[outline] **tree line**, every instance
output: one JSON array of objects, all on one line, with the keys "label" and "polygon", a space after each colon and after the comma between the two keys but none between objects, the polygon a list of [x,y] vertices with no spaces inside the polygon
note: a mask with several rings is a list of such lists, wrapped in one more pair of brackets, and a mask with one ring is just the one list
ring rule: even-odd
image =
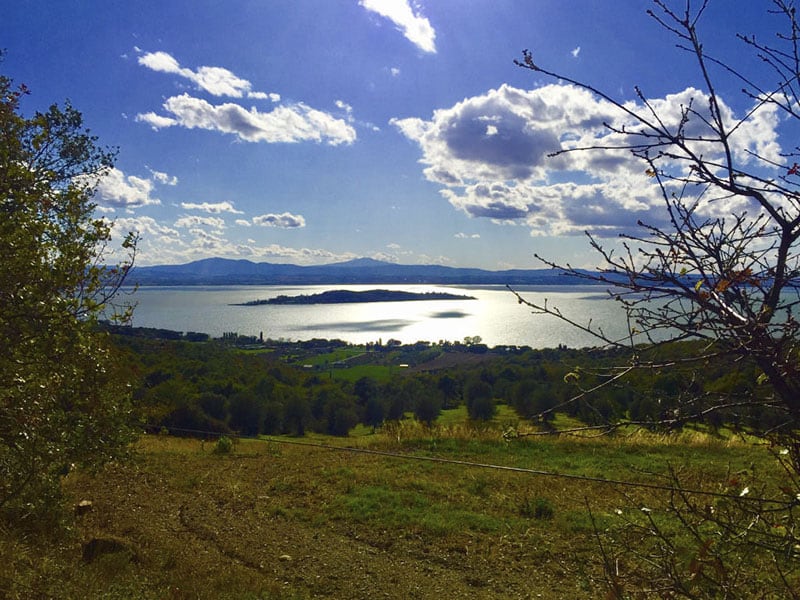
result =
[{"label": "tree line", "polygon": [[[739,365],[733,371],[727,361],[709,362],[702,371],[643,371],[628,376],[625,385],[607,384],[607,367],[619,360],[620,350],[575,349],[561,348],[513,352],[488,350],[479,363],[426,371],[425,365],[452,348],[420,344],[394,347],[388,352],[366,354],[366,361],[409,362],[417,367],[393,370],[391,377],[365,376],[352,380],[296,364],[297,355],[290,352],[246,351],[219,340],[190,341],[191,337],[154,337],[153,330],[144,330],[141,335],[115,336],[115,343],[124,350],[134,387],[133,400],[146,426],[152,430],[165,429],[177,434],[197,432],[254,436],[284,434],[302,436],[309,431],[345,437],[359,423],[374,430],[387,422],[410,418],[431,426],[444,410],[464,406],[473,422],[490,421],[501,403],[513,408],[520,420],[549,429],[560,414],[589,426],[601,426],[611,420],[654,429],[678,429],[688,424],[703,425],[713,431],[722,427],[763,428],[777,424],[780,417],[762,409],[749,411],[733,406],[727,411],[703,411],[703,398],[727,394],[736,398],[755,397],[762,392],[754,365]],[[657,349],[664,361],[687,352],[687,342]],[[297,342],[296,351],[308,351],[316,345]],[[694,410],[685,410],[690,398]],[[596,388],[590,396],[583,391]]]}]

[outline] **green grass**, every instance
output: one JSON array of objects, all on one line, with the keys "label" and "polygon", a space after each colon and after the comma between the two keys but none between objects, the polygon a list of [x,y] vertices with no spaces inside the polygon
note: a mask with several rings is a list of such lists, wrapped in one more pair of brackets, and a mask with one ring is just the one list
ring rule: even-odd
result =
[{"label": "green grass", "polygon": [[331,368],[330,373],[335,380],[355,382],[364,377],[369,377],[379,382],[388,381],[396,371],[394,367],[383,365],[371,365],[360,365],[344,368]]},{"label": "green grass", "polygon": [[325,354],[311,355],[303,357],[300,361],[304,365],[320,366],[331,365],[337,362],[347,360],[364,353],[364,347],[351,346],[349,347],[341,348]]},{"label": "green grass", "polygon": [[[671,469],[678,469],[690,486],[718,490],[732,470],[763,480],[766,494],[775,494],[783,479],[767,449],[698,435],[680,437],[643,434],[598,438],[502,438],[502,422],[512,417],[503,406],[492,424],[471,430],[464,409],[446,411],[433,430],[407,420],[395,429],[363,432],[345,439],[316,435],[302,439],[270,437],[270,441],[239,440],[228,454],[214,454],[214,444],[165,436],[143,437],[136,460],[129,465],[112,465],[98,474],[73,473],[64,482],[70,500],[91,499],[96,507],[60,535],[0,523],[0,553],[7,598],[47,597],[64,598],[272,598],[361,597],[367,587],[398,599],[412,585],[420,598],[440,598],[443,584],[454,597],[527,597],[534,591],[544,598],[605,597],[591,578],[602,576],[595,530],[611,531],[626,519],[645,522],[641,506],[651,507],[656,522],[677,539],[689,565],[693,546],[666,511],[664,492],[561,477],[571,475],[656,483]],[[80,560],[80,542],[97,535],[128,540],[138,552],[138,562],[111,555],[88,565]],[[464,464],[422,461],[403,457],[428,457],[530,469],[550,475],[502,470]],[[398,457],[348,452],[346,446],[396,453]],[[755,586],[762,572],[751,573]]]}]

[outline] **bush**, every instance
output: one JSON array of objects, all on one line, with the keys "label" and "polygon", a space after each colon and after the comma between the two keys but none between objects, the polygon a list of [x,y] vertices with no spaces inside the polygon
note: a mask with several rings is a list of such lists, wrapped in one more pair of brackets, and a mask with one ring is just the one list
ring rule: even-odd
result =
[{"label": "bush", "polygon": [[552,504],[548,499],[540,497],[534,498],[526,498],[522,503],[520,507],[520,514],[527,518],[533,518],[539,520],[551,520],[554,516],[554,508]]},{"label": "bush", "polygon": [[216,454],[229,454],[233,452],[234,448],[234,441],[232,438],[223,435],[218,439],[213,451]]}]

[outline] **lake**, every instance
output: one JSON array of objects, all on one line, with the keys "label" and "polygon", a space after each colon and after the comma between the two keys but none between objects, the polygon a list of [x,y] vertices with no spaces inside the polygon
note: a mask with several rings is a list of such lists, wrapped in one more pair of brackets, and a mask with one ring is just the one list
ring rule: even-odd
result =
[{"label": "lake", "polygon": [[[333,286],[217,286],[141,287],[130,297],[138,302],[133,321],[134,326],[207,333],[216,338],[227,332],[293,341],[316,338],[339,339],[358,344],[393,339],[406,343],[421,341],[462,341],[467,336],[480,336],[487,345],[525,345],[537,348],[553,347],[563,344],[572,347],[598,346],[595,339],[547,315],[534,315],[503,286],[367,285]],[[601,287],[589,286],[521,286],[517,289],[524,297],[538,301],[547,299],[548,305],[558,307],[564,314],[584,323],[590,319],[610,335],[621,336],[625,333],[623,312]],[[334,289],[364,290],[371,289],[401,290],[422,293],[433,291],[472,296],[475,300],[431,300],[342,304],[233,306],[242,303],[284,295],[314,294]]]}]

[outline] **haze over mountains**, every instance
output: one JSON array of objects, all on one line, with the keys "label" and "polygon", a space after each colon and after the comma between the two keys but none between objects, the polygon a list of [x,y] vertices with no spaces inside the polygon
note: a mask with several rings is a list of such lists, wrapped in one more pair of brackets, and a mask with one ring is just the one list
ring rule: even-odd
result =
[{"label": "haze over mountains", "polygon": [[512,285],[566,285],[591,283],[586,280],[552,269],[490,271],[473,268],[457,268],[438,265],[402,265],[365,258],[325,265],[307,266],[215,258],[210,258],[180,265],[167,265],[134,267],[129,276],[128,283],[143,285],[287,285],[382,284],[442,284],[465,285],[473,284]]}]

